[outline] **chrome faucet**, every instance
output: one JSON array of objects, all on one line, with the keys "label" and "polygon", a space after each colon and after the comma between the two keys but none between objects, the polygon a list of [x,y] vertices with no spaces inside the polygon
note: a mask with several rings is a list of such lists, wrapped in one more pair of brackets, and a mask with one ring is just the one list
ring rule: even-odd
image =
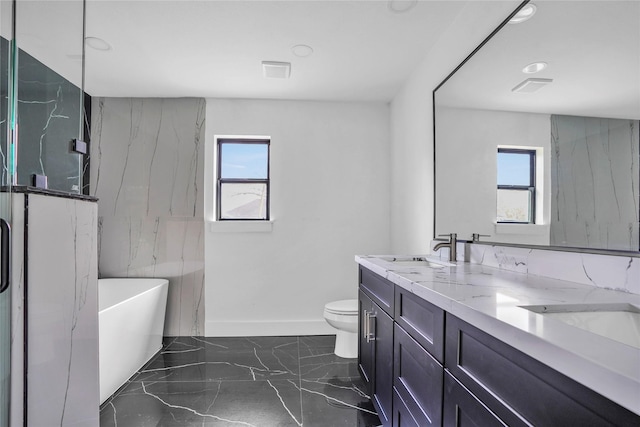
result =
[{"label": "chrome faucet", "polygon": [[473,233],[472,236],[472,243],[476,243],[480,242],[480,237],[492,237],[489,235],[484,235],[477,233]]},{"label": "chrome faucet", "polygon": [[451,234],[438,235],[441,236],[445,236],[449,237],[449,242],[441,242],[434,246],[433,250],[436,251],[444,247],[449,247],[449,261],[456,261],[457,255],[456,247],[457,241],[457,233],[449,233]]}]

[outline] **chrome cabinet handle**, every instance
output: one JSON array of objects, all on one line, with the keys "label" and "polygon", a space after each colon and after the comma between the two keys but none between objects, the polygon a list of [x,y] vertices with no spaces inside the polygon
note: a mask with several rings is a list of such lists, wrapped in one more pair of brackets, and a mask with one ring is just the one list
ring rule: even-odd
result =
[{"label": "chrome cabinet handle", "polygon": [[368,315],[368,322],[367,320],[368,325],[367,329],[368,329],[366,337],[366,342],[369,343],[376,340],[375,333],[371,333],[371,319],[375,320],[376,316],[373,312],[369,312]]},{"label": "chrome cabinet handle", "polygon": [[369,333],[368,328],[369,320],[368,322],[369,316],[369,312],[366,310],[364,310],[363,313],[364,314],[363,319],[363,338],[365,338],[365,340]]}]

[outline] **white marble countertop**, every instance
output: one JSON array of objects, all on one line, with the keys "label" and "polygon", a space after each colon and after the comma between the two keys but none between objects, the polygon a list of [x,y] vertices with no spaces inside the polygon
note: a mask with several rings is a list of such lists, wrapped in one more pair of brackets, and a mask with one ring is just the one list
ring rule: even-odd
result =
[{"label": "white marble countertop", "polygon": [[[594,287],[572,282],[506,271],[478,264],[457,262],[441,268],[399,266],[384,259],[391,257],[405,258],[399,255],[356,256],[357,263],[510,345],[628,409],[640,416],[640,349],[578,328],[520,307],[529,305],[627,303],[640,305],[640,295]],[[444,263],[440,259],[423,256],[437,263]]]}]

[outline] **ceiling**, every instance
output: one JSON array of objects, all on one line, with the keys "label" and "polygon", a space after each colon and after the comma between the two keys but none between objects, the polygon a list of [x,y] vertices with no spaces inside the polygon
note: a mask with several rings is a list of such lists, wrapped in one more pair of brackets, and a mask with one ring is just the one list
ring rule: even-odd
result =
[{"label": "ceiling", "polygon": [[[88,0],[86,7],[86,36],[102,38],[111,45],[110,51],[100,51],[87,47],[85,89],[92,96],[129,97],[209,97],[366,101],[390,101],[408,76],[469,1],[419,1],[408,12],[398,13],[390,10],[388,1],[304,1],[242,1],[144,0],[136,1]],[[17,41],[22,48],[79,86],[81,82],[81,45],[77,39],[81,0],[65,1],[21,1],[18,7]],[[291,62],[292,68],[290,79],[265,79],[260,65],[263,60]],[[305,58],[295,56],[290,49],[299,43],[313,47],[313,54]],[[400,6],[412,3],[399,1]]]},{"label": "ceiling", "polygon": [[[204,97],[363,101],[391,101],[408,77],[462,11],[479,10],[486,1],[442,1],[420,0],[404,14],[391,11],[388,0],[302,0],[286,1],[264,0],[140,0],[134,1],[86,0],[86,35],[107,40],[112,49],[102,52],[86,46],[85,91],[94,96],[131,97]],[[640,1],[563,1],[535,0],[539,10],[531,20],[504,28],[438,92],[438,102],[475,108],[628,118],[640,117]],[[17,4],[17,38],[19,46],[79,86],[82,81],[82,0],[20,0]],[[261,61],[287,61],[293,65],[290,79],[267,79],[262,76]],[[514,94],[510,90],[527,77],[553,78],[554,83],[533,94]],[[541,73],[526,76],[520,69],[532,61],[548,61],[549,67]],[[300,43],[313,47],[313,55],[304,58],[295,56],[290,48]],[[396,4],[404,6],[414,2],[399,0]],[[515,7],[517,0],[502,0]],[[3,11],[10,1],[2,0]]]}]

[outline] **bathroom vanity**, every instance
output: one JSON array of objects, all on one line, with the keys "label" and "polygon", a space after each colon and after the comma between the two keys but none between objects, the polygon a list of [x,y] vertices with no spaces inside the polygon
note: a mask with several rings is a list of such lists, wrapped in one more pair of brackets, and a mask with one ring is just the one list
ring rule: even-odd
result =
[{"label": "bathroom vanity", "polygon": [[502,270],[484,265],[461,262],[451,263],[425,258],[378,256],[358,256],[360,314],[359,369],[384,426],[476,425],[488,426],[563,425],[640,425],[640,349],[637,342],[620,335],[609,338],[606,330],[593,331],[572,325],[560,315],[547,316],[545,310],[576,314],[595,309],[614,311],[632,311],[640,306],[640,296],[572,282]]}]

